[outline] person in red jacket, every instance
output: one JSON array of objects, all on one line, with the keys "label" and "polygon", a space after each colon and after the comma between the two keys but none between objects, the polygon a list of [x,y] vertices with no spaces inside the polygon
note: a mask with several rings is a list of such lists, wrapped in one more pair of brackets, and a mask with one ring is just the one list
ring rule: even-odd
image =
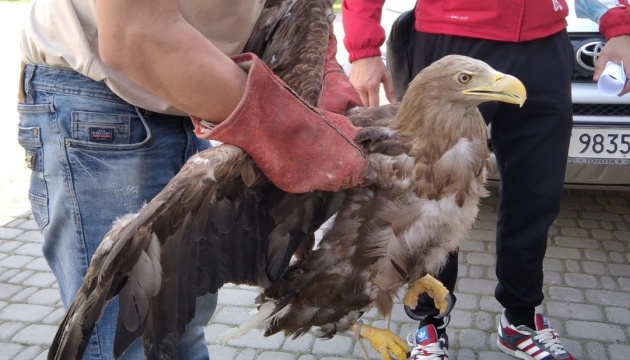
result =
[{"label": "person in red jacket", "polygon": [[[572,125],[571,80],[573,65],[573,50],[566,31],[567,4],[565,0],[491,0],[481,1],[459,0],[419,0],[415,8],[412,76],[436,60],[449,54],[467,55],[484,61],[500,71],[514,75],[523,81],[528,93],[528,99],[522,108],[490,103],[480,107],[486,121],[491,124],[492,143],[501,177],[500,200],[496,233],[497,275],[496,298],[505,309],[499,323],[497,345],[505,353],[524,359],[574,359],[562,346],[557,334],[544,316],[534,309],[543,302],[543,260],[546,250],[548,229],[559,212]],[[381,59],[379,48],[385,40],[385,30],[379,25],[384,0],[343,0],[342,21],[345,33],[344,44],[349,52],[351,67],[350,79],[366,106],[377,106],[379,102],[379,85],[383,84],[389,102],[396,102],[391,75]],[[598,22],[607,42],[601,53],[595,69],[594,80],[598,79],[608,61],[623,62],[625,73],[630,76],[630,12],[627,0],[575,0],[577,16],[590,18]],[[447,319],[435,319],[436,311],[428,298],[421,296],[418,307],[408,314],[421,320],[412,354],[412,359],[448,359]],[[438,277],[452,293],[457,278],[458,254],[454,252]],[[630,92],[630,84],[626,83],[619,96]]]}]

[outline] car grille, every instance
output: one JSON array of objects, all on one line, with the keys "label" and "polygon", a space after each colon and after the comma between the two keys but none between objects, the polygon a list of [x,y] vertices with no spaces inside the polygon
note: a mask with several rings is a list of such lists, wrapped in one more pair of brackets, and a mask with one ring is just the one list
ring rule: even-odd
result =
[{"label": "car grille", "polygon": [[573,115],[594,116],[630,116],[630,104],[577,104],[573,103]]},{"label": "car grille", "polygon": [[[599,34],[593,33],[568,33],[574,49],[574,64],[572,78],[573,83],[593,83],[593,68],[599,52],[605,43],[604,37]],[[573,103],[573,115],[584,116],[630,116],[630,104]]]},{"label": "car grille", "polygon": [[572,79],[573,82],[584,83],[593,83],[593,75],[591,71],[590,75],[582,73],[582,70],[578,71],[574,70],[573,74]]},{"label": "car grille", "polygon": [[601,52],[601,48],[605,43],[604,37],[598,34],[584,33],[570,33],[569,35],[574,51],[573,82],[592,82],[593,70],[597,56],[595,53]]}]

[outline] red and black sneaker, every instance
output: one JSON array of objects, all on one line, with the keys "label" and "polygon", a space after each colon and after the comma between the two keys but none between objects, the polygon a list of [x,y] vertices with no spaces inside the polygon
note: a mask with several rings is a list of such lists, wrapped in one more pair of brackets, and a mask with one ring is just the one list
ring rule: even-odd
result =
[{"label": "red and black sneaker", "polygon": [[448,338],[446,334],[441,335],[438,340],[437,332],[435,326],[431,324],[428,324],[418,329],[414,334],[412,333],[408,335],[407,342],[412,348],[410,360],[448,360]]},{"label": "red and black sneaker", "polygon": [[547,319],[540,313],[535,313],[535,319],[536,331],[524,325],[516,327],[509,324],[504,312],[501,317],[500,323],[498,329],[499,336],[497,340],[497,345],[499,349],[505,353],[521,359],[530,360],[575,360],[575,358],[566,351],[562,345],[558,335],[551,327]]}]

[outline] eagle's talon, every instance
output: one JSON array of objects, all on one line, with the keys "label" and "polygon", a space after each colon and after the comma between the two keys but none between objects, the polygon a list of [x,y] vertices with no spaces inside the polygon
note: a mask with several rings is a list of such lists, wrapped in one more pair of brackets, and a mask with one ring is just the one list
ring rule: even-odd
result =
[{"label": "eagle's talon", "polygon": [[441,307],[440,309],[440,313],[438,315],[434,316],[434,318],[439,319],[449,315],[453,309],[454,307],[455,302],[453,299],[452,295],[449,293],[447,293],[444,299],[446,303],[446,309],[444,310],[443,311]]},{"label": "eagle's talon", "polygon": [[381,329],[359,323],[359,324],[351,326],[351,331],[357,331],[360,337],[366,338],[369,342],[372,348],[379,352],[383,360],[392,360],[390,354],[393,354],[396,360],[404,360],[408,358],[409,353],[408,344],[395,334],[388,329]]},{"label": "eagle's talon", "polygon": [[429,310],[424,312],[418,311],[415,307],[413,308],[407,305],[404,305],[404,309],[409,318],[415,320],[420,321],[424,319],[429,315],[436,319],[440,319],[445,317],[450,314],[450,313],[454,307],[455,301],[450,293],[444,298],[447,303],[447,310],[441,313],[435,314],[435,311],[440,311],[436,309]]},{"label": "eagle's talon", "polygon": [[443,318],[451,312],[454,306],[454,299],[446,287],[438,280],[428,274],[418,280],[410,286],[404,298],[403,302],[405,306],[405,311],[412,319],[421,319],[430,314],[417,315],[411,311],[417,307],[418,294],[419,295],[425,291],[432,298],[434,299],[435,306],[439,311],[435,318]]}]

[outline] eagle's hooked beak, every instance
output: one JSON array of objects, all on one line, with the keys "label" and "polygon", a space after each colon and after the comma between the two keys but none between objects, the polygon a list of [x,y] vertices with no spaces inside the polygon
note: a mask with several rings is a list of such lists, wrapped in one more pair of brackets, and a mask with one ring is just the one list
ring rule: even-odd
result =
[{"label": "eagle's hooked beak", "polygon": [[522,107],[526,99],[526,89],[520,80],[513,76],[499,72],[495,72],[492,77],[491,85],[481,86],[465,90],[462,92],[467,95],[472,95],[478,98],[481,98],[487,101],[499,101],[518,105]]}]

